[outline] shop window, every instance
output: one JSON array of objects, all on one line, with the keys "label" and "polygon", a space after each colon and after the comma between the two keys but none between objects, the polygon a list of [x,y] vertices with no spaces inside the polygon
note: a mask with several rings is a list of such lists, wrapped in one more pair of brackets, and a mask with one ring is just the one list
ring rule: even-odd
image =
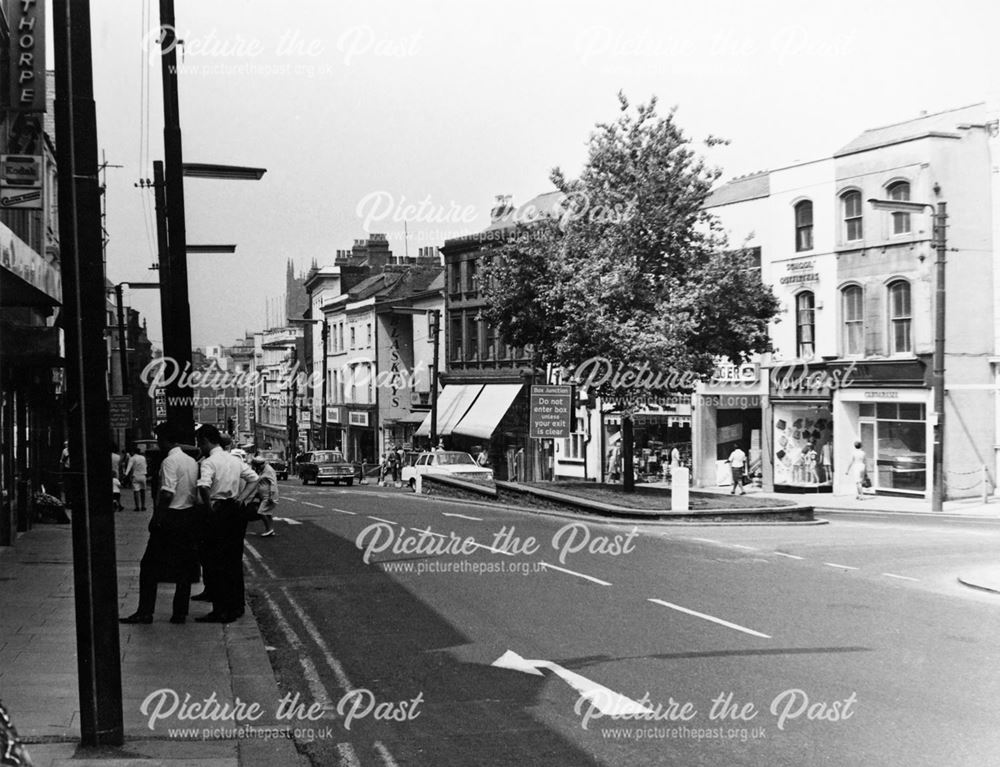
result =
[{"label": "shop window", "polygon": [[860,417],[865,418],[875,418],[875,405],[872,403],[862,403],[859,407],[859,413]]},{"label": "shop window", "polygon": [[797,252],[813,250],[813,203],[807,200],[798,203],[794,208],[795,214],[796,243],[795,248]]},{"label": "shop window", "polygon": [[849,191],[841,196],[844,226],[844,241],[851,242],[861,240],[863,236],[862,205],[861,195],[860,191]]},{"label": "shop window", "polygon": [[899,280],[890,284],[888,288],[889,300],[890,346],[890,354],[904,354],[912,352],[911,325],[912,321],[911,298],[910,284],[904,280]]},{"label": "shop window", "polygon": [[863,304],[863,289],[859,286],[848,286],[842,291],[843,303],[843,352],[845,356],[861,355],[864,351],[864,327]]},{"label": "shop window", "polygon": [[814,336],[815,328],[815,298],[813,293],[808,291],[799,294],[796,298],[797,351],[798,358],[809,359],[813,357],[815,352]]},{"label": "shop window", "polygon": [[[911,220],[909,212],[892,212],[892,235],[907,234],[911,232]],[[889,186],[887,192],[890,200],[901,201],[910,201],[910,184],[904,181],[900,181]]]}]

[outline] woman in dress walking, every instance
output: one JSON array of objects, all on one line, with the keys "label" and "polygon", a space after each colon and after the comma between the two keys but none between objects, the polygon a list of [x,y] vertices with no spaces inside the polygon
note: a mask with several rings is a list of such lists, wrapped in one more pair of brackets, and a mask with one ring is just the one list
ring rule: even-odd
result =
[{"label": "woman in dress walking", "polygon": [[866,454],[860,441],[854,442],[854,449],[852,453],[852,459],[848,467],[847,474],[852,477],[856,487],[856,500],[864,500],[864,483],[867,473]]}]

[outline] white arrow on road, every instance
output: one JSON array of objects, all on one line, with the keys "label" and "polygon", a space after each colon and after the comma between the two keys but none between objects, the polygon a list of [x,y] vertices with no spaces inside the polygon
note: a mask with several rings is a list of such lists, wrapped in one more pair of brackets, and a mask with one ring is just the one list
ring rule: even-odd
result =
[{"label": "white arrow on road", "polygon": [[592,681],[553,662],[544,660],[528,660],[509,650],[490,665],[494,667],[510,669],[533,675],[544,676],[539,669],[548,669],[566,682],[596,709],[606,716],[636,715],[645,713],[650,714],[654,713],[651,709],[596,682]]},{"label": "white arrow on road", "polygon": [[303,522],[293,519],[289,518],[277,517],[273,517],[273,521],[280,521],[285,522],[291,525],[301,525]]},{"label": "white arrow on road", "polygon": [[476,521],[483,521],[483,519],[478,517],[468,516],[462,514],[442,512],[442,516],[459,518]]}]

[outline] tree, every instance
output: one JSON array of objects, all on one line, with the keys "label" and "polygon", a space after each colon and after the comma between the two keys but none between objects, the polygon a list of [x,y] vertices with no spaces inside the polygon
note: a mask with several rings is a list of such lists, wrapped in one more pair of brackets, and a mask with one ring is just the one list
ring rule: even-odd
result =
[{"label": "tree", "polygon": [[[739,364],[752,354],[770,350],[767,326],[779,307],[770,287],[763,284],[747,249],[730,247],[718,224],[703,206],[721,172],[708,167],[674,120],[674,109],[664,116],[657,114],[655,97],[632,110],[626,97],[619,93],[620,115],[615,122],[599,124],[590,138],[588,158],[578,178],[570,180],[557,167],[550,178],[563,197],[557,214],[518,224],[517,231],[495,250],[485,268],[486,315],[509,344],[532,347],[545,361],[583,374],[598,368],[609,376],[588,374],[580,384],[623,409],[627,489],[632,489],[630,411],[653,396],[692,391],[695,383],[711,374],[720,356]],[[710,136],[708,146],[722,142]]]}]

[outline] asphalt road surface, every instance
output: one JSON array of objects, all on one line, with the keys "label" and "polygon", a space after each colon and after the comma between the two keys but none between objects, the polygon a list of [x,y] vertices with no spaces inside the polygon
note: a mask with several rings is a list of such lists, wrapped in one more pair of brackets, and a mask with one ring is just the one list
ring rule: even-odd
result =
[{"label": "asphalt road surface", "polygon": [[419,497],[403,489],[310,487],[284,482],[274,538],[249,534],[246,558],[251,599],[282,691],[298,698],[298,745],[316,765],[726,765],[916,765],[980,766],[1000,763],[1000,650],[1000,596],[972,591],[956,583],[959,573],[991,562],[1000,547],[1000,525],[978,520],[829,515],[830,524],[810,526],[631,526]]}]

